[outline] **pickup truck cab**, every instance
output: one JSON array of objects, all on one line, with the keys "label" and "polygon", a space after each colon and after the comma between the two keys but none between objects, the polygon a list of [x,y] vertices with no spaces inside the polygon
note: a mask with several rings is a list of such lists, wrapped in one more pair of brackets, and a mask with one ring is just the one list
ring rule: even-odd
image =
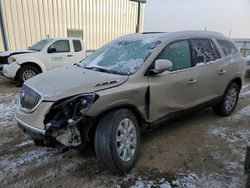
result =
[{"label": "pickup truck cab", "polygon": [[[40,73],[45,72],[52,69],[64,66],[71,65],[75,64],[86,58],[86,50],[83,41],[78,38],[69,37],[71,38],[50,38],[42,40],[30,47],[21,54],[16,54],[8,57],[8,63],[3,65],[3,75],[8,78],[17,80],[16,81],[20,84],[29,79],[35,76]],[[5,55],[9,53],[4,52]]]}]

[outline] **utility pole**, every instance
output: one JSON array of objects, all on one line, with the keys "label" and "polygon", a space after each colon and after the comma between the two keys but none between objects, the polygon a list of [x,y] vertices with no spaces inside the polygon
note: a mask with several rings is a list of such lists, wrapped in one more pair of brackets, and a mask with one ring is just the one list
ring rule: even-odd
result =
[{"label": "utility pole", "polygon": [[3,13],[1,0],[0,1],[0,28],[2,36],[0,36],[1,37],[2,37],[4,45],[4,49],[5,51],[9,50],[9,48],[7,38],[7,33],[4,26]]},{"label": "utility pole", "polygon": [[2,37],[3,40],[4,48],[5,51],[9,49],[8,43],[7,40],[7,35],[4,25],[3,15],[2,4],[1,0],[0,1],[0,26],[1,34],[2,36],[1,35],[0,37]]},{"label": "utility pole", "polygon": [[139,3],[138,4],[137,17],[136,32],[137,34],[139,32],[140,26],[141,22],[140,24],[141,16],[141,5],[142,3],[146,3],[146,0],[129,0],[132,1]]}]

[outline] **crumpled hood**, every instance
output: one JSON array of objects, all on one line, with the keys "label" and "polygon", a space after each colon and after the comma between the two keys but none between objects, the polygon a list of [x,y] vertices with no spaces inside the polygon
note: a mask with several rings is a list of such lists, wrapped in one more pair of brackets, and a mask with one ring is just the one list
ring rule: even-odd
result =
[{"label": "crumpled hood", "polygon": [[89,93],[117,86],[127,81],[128,76],[126,76],[111,74],[84,69],[85,68],[74,66],[64,67],[55,69],[41,74],[31,79],[26,81],[25,84],[33,88],[43,96],[43,100],[54,101],[71,96],[84,93]]},{"label": "crumpled hood", "polygon": [[0,56],[8,56],[17,54],[28,53],[33,53],[34,51],[26,49],[24,50],[9,51],[2,52],[1,51]]}]

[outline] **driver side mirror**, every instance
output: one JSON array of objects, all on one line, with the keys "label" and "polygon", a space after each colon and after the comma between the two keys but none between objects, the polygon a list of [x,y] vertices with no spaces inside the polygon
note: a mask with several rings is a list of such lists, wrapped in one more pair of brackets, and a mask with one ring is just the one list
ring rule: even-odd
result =
[{"label": "driver side mirror", "polygon": [[48,53],[52,53],[56,52],[56,48],[48,48]]},{"label": "driver side mirror", "polygon": [[173,65],[171,61],[163,59],[158,59],[155,61],[155,65],[153,69],[152,68],[152,72],[157,73],[155,74],[159,74],[166,71],[170,71],[172,67],[172,65]]}]

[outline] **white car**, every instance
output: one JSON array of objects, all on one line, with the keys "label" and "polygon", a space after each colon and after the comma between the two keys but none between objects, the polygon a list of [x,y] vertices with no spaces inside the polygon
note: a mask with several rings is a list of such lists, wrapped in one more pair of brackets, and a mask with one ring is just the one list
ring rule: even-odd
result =
[{"label": "white car", "polygon": [[[75,64],[86,58],[86,51],[85,46],[82,40],[78,38],[50,38],[42,40],[31,47],[29,49],[24,51],[24,53],[15,55],[8,57],[8,64],[3,64],[3,75],[8,78],[14,79],[21,84],[25,81],[35,76],[40,73],[59,67]],[[7,55],[9,53],[3,52]]]}]

